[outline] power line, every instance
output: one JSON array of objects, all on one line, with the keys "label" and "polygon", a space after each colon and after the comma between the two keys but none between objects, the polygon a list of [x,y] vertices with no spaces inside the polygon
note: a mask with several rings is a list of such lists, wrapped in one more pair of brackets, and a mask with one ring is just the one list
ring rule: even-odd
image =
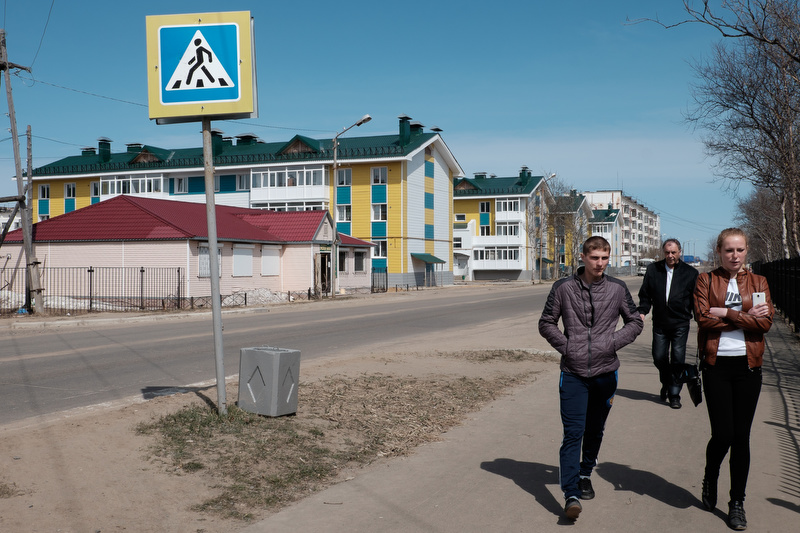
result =
[{"label": "power line", "polygon": [[32,67],[38,57],[39,52],[41,49],[48,26],[53,9],[55,1],[56,0],[52,0],[50,8],[48,14],[47,19],[44,26],[38,47],[30,66]]},{"label": "power line", "polygon": [[[74,92],[88,96],[104,99],[141,107],[148,107],[148,105],[143,103],[130,101],[98,94],[53,83],[38,79],[30,75],[30,78],[21,76],[18,71],[14,74],[19,77],[23,82],[30,81],[34,84],[39,83],[57,88]],[[230,122],[236,124],[263,128],[294,131],[300,131],[324,133],[332,133],[334,130],[327,130],[304,128],[288,127],[229,120],[223,122]]]}]

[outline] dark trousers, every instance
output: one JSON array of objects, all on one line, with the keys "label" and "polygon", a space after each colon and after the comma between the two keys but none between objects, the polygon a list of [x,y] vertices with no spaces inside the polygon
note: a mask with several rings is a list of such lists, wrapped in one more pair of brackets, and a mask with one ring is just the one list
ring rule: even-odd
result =
[{"label": "dark trousers", "polygon": [[579,497],[578,481],[580,476],[590,476],[596,463],[603,436],[605,423],[612,405],[617,386],[617,372],[611,372],[589,378],[585,378],[562,371],[559,386],[561,415],[564,432],[560,452],[560,482],[565,498]]},{"label": "dark trousers", "polygon": [[702,371],[703,385],[711,428],[711,435],[706,451],[705,477],[713,482],[717,480],[722,462],[730,449],[730,476],[731,480],[730,497],[732,501],[744,501],[750,462],[750,432],[757,405],[762,383],[762,375],[761,368],[749,369],[746,356],[737,357],[717,357],[715,366],[703,365]]},{"label": "dark trousers", "polygon": [[673,329],[653,328],[652,354],[654,363],[659,372],[659,378],[663,388],[667,388],[668,398],[679,398],[682,384],[676,381],[674,376],[673,365],[685,363],[686,344],[689,332],[689,324],[683,327]]}]

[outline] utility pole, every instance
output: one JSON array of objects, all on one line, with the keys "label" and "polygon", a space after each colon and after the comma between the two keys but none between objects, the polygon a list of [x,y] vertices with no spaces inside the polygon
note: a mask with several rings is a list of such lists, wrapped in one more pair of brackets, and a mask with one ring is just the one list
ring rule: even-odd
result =
[{"label": "utility pole", "polygon": [[[28,289],[26,297],[26,305],[30,304],[30,294],[40,292],[39,282],[38,261],[33,255],[32,234],[32,229],[28,222],[28,204],[25,200],[25,191],[23,183],[23,177],[18,134],[10,80],[10,68],[29,71],[31,69],[8,62],[5,33],[4,29],[0,29],[0,70],[3,70],[8,104],[10,125],[15,163],[16,177],[23,233],[23,241],[26,259],[26,285]],[[32,178],[29,173],[28,180]],[[30,146],[30,135],[28,141]]]}]

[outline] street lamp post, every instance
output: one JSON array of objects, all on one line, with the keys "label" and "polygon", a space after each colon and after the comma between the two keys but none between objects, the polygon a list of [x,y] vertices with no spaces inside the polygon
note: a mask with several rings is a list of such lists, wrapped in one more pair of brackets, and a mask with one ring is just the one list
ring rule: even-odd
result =
[{"label": "street lamp post", "polygon": [[[333,156],[332,179],[334,182],[333,186],[335,192],[338,178],[337,174],[338,166],[338,138],[350,129],[354,127],[359,127],[373,119],[369,114],[365,114],[363,117],[353,124],[345,128],[333,138]],[[334,226],[334,236],[331,248],[331,270],[330,274],[331,296],[334,297],[337,289],[336,282],[338,278],[338,268],[337,263],[338,259],[337,240],[336,235],[338,235]],[[334,224],[339,213],[334,212]],[[336,205],[334,201],[334,210],[336,209]]]}]

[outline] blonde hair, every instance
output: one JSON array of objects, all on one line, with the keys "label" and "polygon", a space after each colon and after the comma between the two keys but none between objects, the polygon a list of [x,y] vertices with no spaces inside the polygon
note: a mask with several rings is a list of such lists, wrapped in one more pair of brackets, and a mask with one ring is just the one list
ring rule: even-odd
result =
[{"label": "blonde hair", "polygon": [[723,243],[728,237],[734,236],[738,236],[742,237],[745,241],[745,246],[747,246],[747,235],[741,229],[737,228],[727,228],[722,231],[717,238],[717,242],[716,251],[719,252],[721,251]]}]

